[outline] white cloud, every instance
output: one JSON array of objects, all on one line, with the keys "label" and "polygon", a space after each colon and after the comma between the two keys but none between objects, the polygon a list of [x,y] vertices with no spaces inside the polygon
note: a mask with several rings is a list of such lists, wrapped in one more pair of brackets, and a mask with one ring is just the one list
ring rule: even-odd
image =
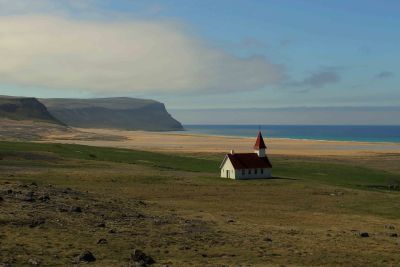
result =
[{"label": "white cloud", "polygon": [[93,20],[81,20],[49,15],[23,15],[21,16],[0,16],[0,83],[60,89],[80,89],[97,92],[190,91],[229,91],[258,89],[272,83],[279,82],[283,75],[280,67],[270,63],[262,56],[255,56],[247,58],[238,58],[220,49],[213,48],[190,35],[177,23],[130,20],[117,21]]},{"label": "white cloud", "polygon": [[67,13],[73,11],[83,11],[92,10],[94,6],[94,0],[0,0],[0,14],[6,15],[42,13]]}]

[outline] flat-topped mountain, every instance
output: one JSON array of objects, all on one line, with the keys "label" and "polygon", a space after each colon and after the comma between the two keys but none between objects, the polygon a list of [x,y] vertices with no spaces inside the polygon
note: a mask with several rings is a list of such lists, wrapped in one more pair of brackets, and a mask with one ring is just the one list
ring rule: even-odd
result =
[{"label": "flat-topped mountain", "polygon": [[170,131],[179,130],[183,130],[181,123],[174,119],[167,111],[164,104],[153,100],[140,99],[124,97],[116,98],[73,99],[58,98],[50,99],[39,99],[48,109],[53,116],[64,123],[70,126],[86,128],[112,128],[130,130]]},{"label": "flat-topped mountain", "polygon": [[57,124],[63,124],[51,114],[45,106],[35,98],[29,97],[18,97],[0,96],[0,118],[10,119],[15,120],[27,120],[47,122]]}]

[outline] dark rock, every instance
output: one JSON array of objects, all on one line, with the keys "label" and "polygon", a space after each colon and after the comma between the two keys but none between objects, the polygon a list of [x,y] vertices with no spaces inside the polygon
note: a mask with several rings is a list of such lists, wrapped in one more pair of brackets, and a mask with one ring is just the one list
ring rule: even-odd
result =
[{"label": "dark rock", "polygon": [[146,216],[144,214],[138,213],[136,214],[136,218],[141,219],[146,218]]},{"label": "dark rock", "polygon": [[77,259],[78,261],[83,262],[92,262],[96,261],[96,259],[93,254],[89,251],[85,251],[79,255]]},{"label": "dark rock", "polygon": [[236,222],[232,219],[231,219],[226,222],[230,223],[232,223]]},{"label": "dark rock", "polygon": [[70,208],[71,213],[72,212],[76,212],[78,213],[82,212],[82,209],[81,208],[77,206],[74,206]]},{"label": "dark rock", "polygon": [[369,237],[369,234],[366,232],[362,232],[361,234],[360,232],[360,237]]},{"label": "dark rock", "polygon": [[116,232],[116,230],[114,229],[110,229],[108,232],[108,233],[115,234]]},{"label": "dark rock", "polygon": [[267,237],[267,238],[262,239],[267,242],[272,242],[272,239]]},{"label": "dark rock", "polygon": [[147,205],[144,201],[140,200],[138,202],[139,205],[146,206]]},{"label": "dark rock", "polygon": [[34,192],[32,191],[30,191],[26,193],[25,196],[21,199],[24,201],[30,202],[34,202],[35,201],[34,196]]},{"label": "dark rock", "polygon": [[150,256],[146,255],[145,253],[138,249],[134,249],[134,250],[131,255],[131,261],[134,265],[133,266],[141,267],[145,267],[151,265],[155,263],[154,259]]},{"label": "dark rock", "polygon": [[8,193],[6,194],[10,194],[8,195],[13,194],[13,190],[12,189],[8,189],[6,192]]},{"label": "dark rock", "polygon": [[38,199],[43,202],[47,202],[51,199],[50,198],[48,194],[43,194],[45,195],[40,196]]},{"label": "dark rock", "polygon": [[385,226],[386,229],[394,230],[395,228],[395,226],[391,224],[388,224],[386,225]]},{"label": "dark rock", "polygon": [[106,227],[105,223],[100,223],[96,225],[97,227],[104,228]]},{"label": "dark rock", "polygon": [[43,218],[39,218],[37,219],[33,219],[29,225],[30,228],[32,228],[36,227],[45,223],[45,220]]},{"label": "dark rock", "polygon": [[97,243],[98,244],[107,244],[108,242],[106,239],[102,238],[98,240]]},{"label": "dark rock", "polygon": [[29,259],[28,262],[29,265],[32,266],[39,266],[40,265],[39,261],[38,261],[34,259]]},{"label": "dark rock", "polygon": [[67,194],[71,192],[72,190],[72,189],[68,187],[69,188],[66,188],[61,192]]},{"label": "dark rock", "polygon": [[3,201],[4,201],[4,199],[1,195],[0,197],[0,202]]},{"label": "dark rock", "polygon": [[398,237],[398,234],[397,233],[394,233],[390,234],[390,237]]}]

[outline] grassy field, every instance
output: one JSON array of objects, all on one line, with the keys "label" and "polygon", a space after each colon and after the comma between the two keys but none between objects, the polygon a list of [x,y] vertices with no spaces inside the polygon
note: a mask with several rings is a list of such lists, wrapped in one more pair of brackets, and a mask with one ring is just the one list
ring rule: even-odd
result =
[{"label": "grassy field", "polygon": [[[400,172],[397,167],[400,162],[400,155],[377,156],[365,158],[324,158],[272,156],[274,179],[264,180],[235,181],[218,178],[218,167],[223,155],[213,154],[182,155],[74,145],[7,142],[0,142],[0,263],[20,266],[35,261],[45,266],[76,264],[78,255],[88,249],[96,257],[95,266],[123,266],[129,264],[131,251],[136,248],[153,257],[157,266],[267,266],[271,265],[328,266],[395,266],[400,264],[398,232],[400,228]],[[360,237],[364,231],[370,237]]]}]

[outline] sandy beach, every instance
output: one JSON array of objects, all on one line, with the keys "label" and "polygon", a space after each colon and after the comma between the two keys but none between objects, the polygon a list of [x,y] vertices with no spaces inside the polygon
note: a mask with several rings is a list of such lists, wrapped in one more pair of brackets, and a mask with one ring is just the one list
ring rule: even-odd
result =
[{"label": "sandy beach", "polygon": [[[74,128],[77,130],[63,134],[48,135],[45,141],[101,146],[105,146],[155,151],[170,151],[186,153],[195,153],[202,152],[221,153],[228,152],[232,149],[238,152],[246,152],[251,151],[256,138],[221,136],[216,136],[201,134],[189,134],[185,132],[158,132],[130,131],[106,129],[92,129]],[[309,140],[274,138],[266,138],[269,154],[292,155],[323,156],[336,156],[340,155],[355,156],[363,156],[381,154],[400,153],[400,143],[384,143],[339,141]],[[97,138],[81,139],[82,133],[92,136],[100,136]],[[111,138],[102,138],[110,135]]]}]

